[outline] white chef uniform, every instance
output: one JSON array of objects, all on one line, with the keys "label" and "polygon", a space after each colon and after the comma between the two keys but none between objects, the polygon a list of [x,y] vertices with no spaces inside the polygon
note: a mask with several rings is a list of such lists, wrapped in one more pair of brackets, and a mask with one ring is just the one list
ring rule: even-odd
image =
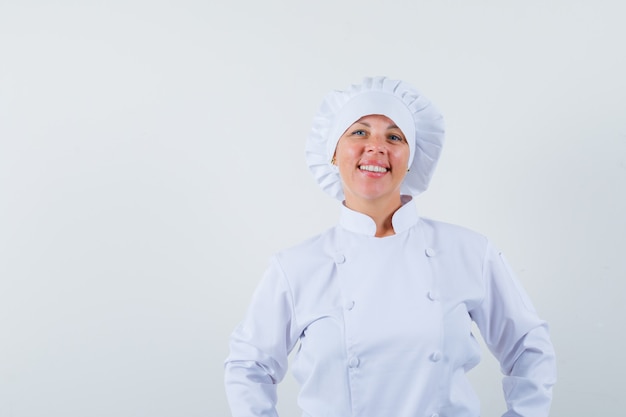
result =
[{"label": "white chef uniform", "polygon": [[287,370],[289,353],[298,346],[292,362],[292,373],[301,386],[298,402],[304,417],[479,417],[479,402],[464,374],[480,361],[480,348],[471,332],[471,321],[475,321],[488,346],[500,363],[504,375],[503,388],[508,410],[503,416],[543,417],[548,415],[551,399],[551,388],[556,379],[555,358],[546,323],[540,318],[503,257],[484,236],[460,227],[419,217],[410,197],[403,196],[404,205],[393,215],[394,236],[375,238],[376,226],[370,217],[343,206],[339,225],[318,236],[275,255],[255,293],[246,317],[232,334],[225,376],[226,389],[233,417],[276,417],[276,384],[282,380]]}]

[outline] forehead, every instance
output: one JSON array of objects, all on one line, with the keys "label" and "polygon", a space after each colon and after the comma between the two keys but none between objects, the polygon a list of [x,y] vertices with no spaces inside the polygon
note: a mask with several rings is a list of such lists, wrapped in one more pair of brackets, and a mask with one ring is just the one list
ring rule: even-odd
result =
[{"label": "forehead", "polygon": [[370,114],[361,117],[352,124],[361,123],[366,124],[373,123],[387,124],[390,127],[398,127],[394,121],[390,118],[385,115],[381,114]]}]

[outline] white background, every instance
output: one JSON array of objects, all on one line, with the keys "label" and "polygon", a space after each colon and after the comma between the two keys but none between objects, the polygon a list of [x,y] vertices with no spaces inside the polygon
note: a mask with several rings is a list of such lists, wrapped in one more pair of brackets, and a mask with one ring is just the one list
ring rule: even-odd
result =
[{"label": "white background", "polygon": [[[22,1],[0,0],[0,417],[46,417],[229,416],[222,383],[228,336],[241,317],[270,255],[334,225],[339,205],[317,188],[304,163],[304,145],[313,115],[328,90],[345,87],[370,75],[385,75],[414,84],[441,109],[447,121],[447,143],[430,189],[416,200],[421,214],[474,229],[488,235],[507,255],[542,316],[549,321],[558,356],[559,378],[555,391],[552,416],[619,415],[626,407],[624,388],[626,241],[626,31],[622,1],[422,1],[254,0],[232,1]],[[504,411],[497,365],[489,356],[470,376],[483,400],[483,416],[497,416]],[[289,379],[280,387],[282,416],[298,416],[293,381]]]}]

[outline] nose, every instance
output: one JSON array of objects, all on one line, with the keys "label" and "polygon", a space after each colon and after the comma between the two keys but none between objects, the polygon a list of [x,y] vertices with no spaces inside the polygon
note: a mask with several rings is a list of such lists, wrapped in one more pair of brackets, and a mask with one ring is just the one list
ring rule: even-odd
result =
[{"label": "nose", "polygon": [[372,135],[367,142],[366,147],[366,152],[379,153],[384,154],[387,150],[387,143],[383,135]]}]

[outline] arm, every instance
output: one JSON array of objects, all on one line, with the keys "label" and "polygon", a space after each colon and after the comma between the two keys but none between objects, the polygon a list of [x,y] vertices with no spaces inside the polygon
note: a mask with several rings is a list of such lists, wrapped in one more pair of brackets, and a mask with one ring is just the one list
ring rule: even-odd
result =
[{"label": "arm", "polygon": [[549,337],[547,323],[539,318],[528,296],[515,277],[504,257],[489,244],[485,256],[483,268],[483,276],[485,288],[484,298],[479,306],[470,313],[477,324],[487,345],[499,362],[504,375],[503,388],[508,410],[502,417],[543,417],[548,416],[552,398],[552,387],[556,380],[556,364],[554,350]]},{"label": "arm", "polygon": [[277,417],[276,404],[276,386],[284,377],[288,364],[288,354],[297,341],[296,328],[291,295],[283,272],[275,258],[274,258],[254,294],[245,318],[232,333],[230,340],[230,353],[225,362],[225,388],[233,417]]}]

